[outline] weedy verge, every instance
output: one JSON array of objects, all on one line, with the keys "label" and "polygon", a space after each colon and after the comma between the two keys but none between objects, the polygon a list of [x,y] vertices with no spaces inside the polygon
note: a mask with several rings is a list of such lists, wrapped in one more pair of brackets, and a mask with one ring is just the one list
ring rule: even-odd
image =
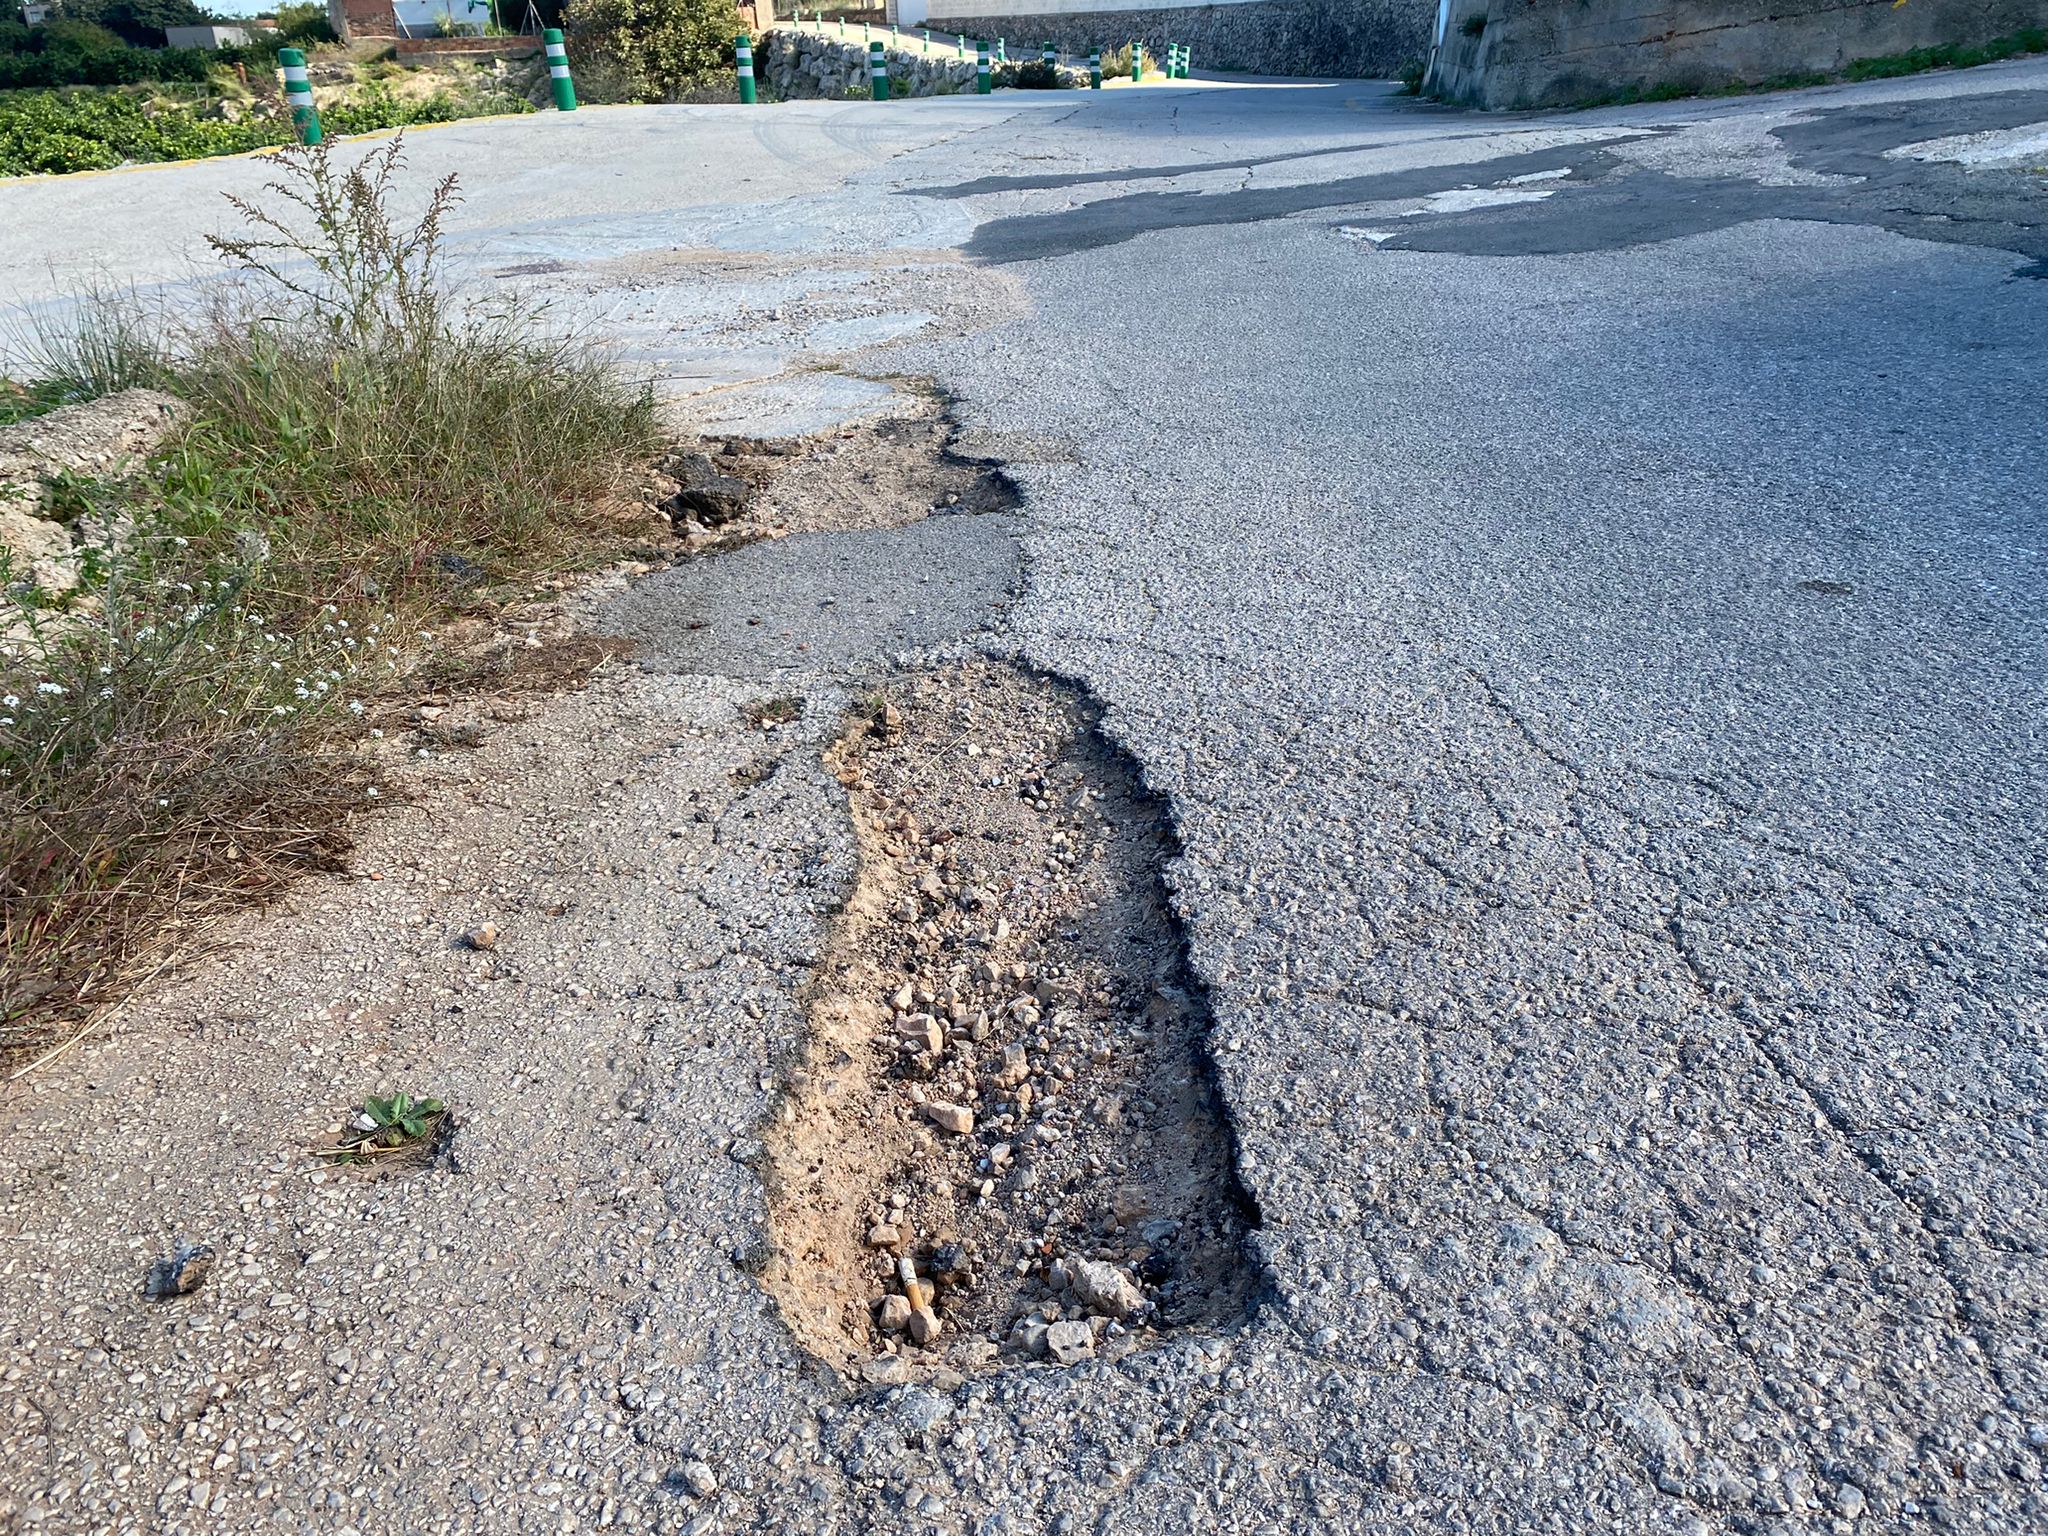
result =
[{"label": "weedy verge", "polygon": [[67,592],[46,591],[25,570],[0,568],[0,1056],[19,1072],[115,1002],[128,982],[228,906],[269,895],[302,869],[332,866],[346,848],[346,817],[380,794],[375,754],[362,751],[378,709],[426,661],[448,666],[436,633],[458,619],[474,630],[550,572],[601,562],[626,548],[648,521],[632,483],[658,446],[651,398],[598,355],[552,332],[534,312],[477,310],[457,303],[439,274],[440,224],[458,195],[452,176],[432,189],[416,219],[399,218],[404,143],[400,139],[345,167],[320,148],[287,149],[261,202],[231,201],[246,227],[211,243],[244,280],[235,297],[175,326],[118,297],[90,296],[77,326],[32,337],[38,383],[17,393],[21,412],[142,384],[188,404],[189,420],[142,471],[72,488],[111,536]]}]

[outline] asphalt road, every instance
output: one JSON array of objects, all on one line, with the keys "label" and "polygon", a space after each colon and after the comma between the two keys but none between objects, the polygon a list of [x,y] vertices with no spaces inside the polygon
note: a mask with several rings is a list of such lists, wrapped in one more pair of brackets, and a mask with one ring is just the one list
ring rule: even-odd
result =
[{"label": "asphalt road", "polygon": [[[978,451],[1007,460],[1019,485],[1022,577],[1006,629],[977,639],[1086,686],[1177,821],[1176,901],[1216,1013],[1216,1058],[1260,1224],[1264,1303],[1239,1332],[1106,1366],[850,1400],[798,1367],[761,1318],[663,1375],[671,1413],[726,1482],[708,1529],[1027,1531],[2040,1531],[2048,1521],[2048,930],[2044,902],[2048,441],[2048,153],[2048,65],[2032,62],[1873,87],[1568,115],[1485,118],[1409,103],[1372,84],[1159,87],[1095,95],[763,110],[663,109],[446,129],[418,139],[422,162],[460,165],[474,196],[455,234],[473,272],[539,267],[561,299],[681,375],[679,420],[718,420],[761,379],[830,354],[873,376],[936,375]],[[0,268],[27,275],[67,229],[119,277],[174,284],[203,191],[256,172],[216,166],[0,188]],[[826,588],[902,560],[981,589],[1002,563],[952,529],[837,559],[798,549],[786,580]],[[849,672],[955,642],[913,623]],[[752,603],[777,587],[771,548],[728,579]],[[819,408],[822,374],[774,383]],[[706,1512],[680,1498],[657,1518],[678,1529]]]}]

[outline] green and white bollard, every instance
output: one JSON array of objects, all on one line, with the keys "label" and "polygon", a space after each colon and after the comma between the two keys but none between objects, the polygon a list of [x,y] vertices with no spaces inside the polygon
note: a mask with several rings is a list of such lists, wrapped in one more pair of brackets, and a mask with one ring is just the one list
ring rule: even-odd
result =
[{"label": "green and white bollard", "polygon": [[1098,47],[1091,50],[1089,61],[1091,89],[1102,89],[1101,56],[1101,51]]},{"label": "green and white bollard", "polygon": [[1047,41],[1043,44],[1041,57],[1043,65],[1048,69],[1052,69],[1056,66],[1057,54],[1054,42]]},{"label": "green and white bollard", "polygon": [[284,78],[286,98],[295,130],[301,143],[309,145],[320,145],[323,136],[308,77],[304,53],[300,49],[286,47],[278,51],[279,65]]},{"label": "green and white bollard", "polygon": [[1130,45],[1130,57],[1131,81],[1134,85],[1142,82],[1142,48],[1134,39]]},{"label": "green and white bollard", "polygon": [[1007,62],[1006,45],[1006,40],[999,36],[996,41],[995,59],[998,64]]},{"label": "green and white bollard", "polygon": [[878,39],[869,43],[869,65],[873,100],[886,102],[889,98],[889,85],[883,45]]},{"label": "green and white bollard", "polygon": [[577,103],[561,29],[549,28],[544,31],[544,49],[550,75],[554,104],[560,111],[574,111]]},{"label": "green and white bollard", "polygon": [[956,34],[956,57],[965,59],[966,54],[966,39],[964,34]]},{"label": "green and white bollard", "polygon": [[988,95],[992,90],[990,49],[987,39],[977,39],[977,94]]},{"label": "green and white bollard", "polygon": [[747,34],[741,33],[736,40],[735,49],[739,96],[741,104],[756,104],[757,97],[751,41]]}]

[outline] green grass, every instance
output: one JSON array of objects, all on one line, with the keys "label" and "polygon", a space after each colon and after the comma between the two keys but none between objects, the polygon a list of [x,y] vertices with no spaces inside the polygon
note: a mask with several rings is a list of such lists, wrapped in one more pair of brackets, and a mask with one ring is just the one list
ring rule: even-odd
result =
[{"label": "green grass", "polygon": [[529,593],[537,576],[606,558],[641,530],[630,479],[657,447],[650,397],[532,315],[472,313],[451,306],[435,278],[440,220],[456,194],[451,181],[434,190],[418,223],[392,221],[403,147],[396,141],[344,173],[320,151],[290,150],[262,208],[294,210],[289,220],[241,204],[251,229],[214,244],[251,282],[244,302],[179,333],[154,332],[137,309],[99,296],[78,328],[39,336],[41,384],[18,397],[43,404],[148,382],[185,398],[192,418],[143,475],[123,482],[66,484],[80,520],[132,517],[139,533],[124,553],[93,563],[80,592],[41,593],[0,569],[0,617],[27,634],[0,648],[0,1057],[26,1055],[103,1004],[183,930],[340,856],[348,817],[379,798],[376,774],[357,744],[413,670],[440,662],[433,636],[455,615],[491,611],[492,593]]},{"label": "green grass", "polygon": [[51,380],[40,380],[26,384],[0,378],[0,426],[12,425],[39,416],[67,402],[68,396],[60,385]]},{"label": "green grass", "polygon": [[2048,29],[2032,28],[1977,46],[1946,45],[1851,62],[1838,72],[1793,72],[1758,81],[1731,81],[1715,85],[1669,83],[1647,88],[1629,88],[1577,101],[1571,106],[1584,109],[1705,97],[1724,97],[1808,88],[1827,84],[1899,77],[1939,69],[1968,68],[2034,53],[2048,52]]},{"label": "green grass", "polygon": [[1854,62],[1842,72],[1842,77],[1851,81],[1889,78],[1945,68],[1968,68],[2033,53],[2048,52],[2048,29],[2029,28],[1979,46],[1946,45]]}]

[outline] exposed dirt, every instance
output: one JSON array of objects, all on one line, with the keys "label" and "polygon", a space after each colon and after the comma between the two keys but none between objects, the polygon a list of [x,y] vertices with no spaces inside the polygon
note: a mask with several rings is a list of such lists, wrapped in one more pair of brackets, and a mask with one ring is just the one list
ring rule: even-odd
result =
[{"label": "exposed dirt", "polygon": [[992,460],[961,453],[942,398],[927,388],[914,394],[915,409],[886,419],[811,439],[786,458],[752,514],[758,524],[779,533],[899,527],[941,510],[998,511],[1014,506],[1015,493]]},{"label": "exposed dirt", "polygon": [[[769,443],[743,439],[701,441],[699,446],[712,469],[750,484],[755,494],[742,516],[713,526],[685,517],[676,521],[683,554],[703,554],[759,539],[804,533],[899,528],[939,511],[987,512],[1013,507],[1016,495],[996,461],[963,451],[942,397],[932,387],[903,384],[904,402],[896,414],[809,437]],[[650,500],[670,494],[671,479],[658,476]]]},{"label": "exposed dirt", "polygon": [[1254,1217],[1233,1173],[1232,1139],[1211,1084],[1204,1000],[1189,983],[1160,875],[1174,848],[1161,808],[1097,731],[1094,710],[1061,685],[1002,665],[978,662],[907,680],[871,701],[827,761],[849,790],[863,869],[810,1005],[812,1033],[770,1138],[772,1223],[778,1251],[763,1276],[802,1344],[841,1369],[875,1383],[1040,1359],[1122,1355],[1162,1330],[1240,1320],[1255,1290],[1242,1245]]}]

